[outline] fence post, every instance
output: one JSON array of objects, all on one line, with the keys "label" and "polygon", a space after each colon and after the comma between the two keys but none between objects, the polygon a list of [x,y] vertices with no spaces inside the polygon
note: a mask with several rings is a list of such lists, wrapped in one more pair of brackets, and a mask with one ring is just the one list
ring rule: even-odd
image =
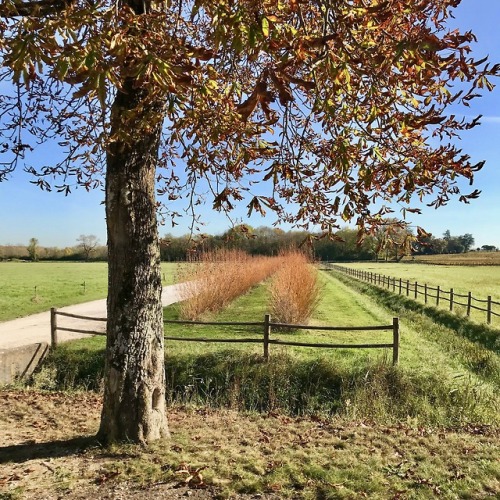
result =
[{"label": "fence post", "polygon": [[467,309],[467,315],[469,318],[471,310],[471,306],[472,298],[471,291],[468,292]]},{"label": "fence post", "polygon": [[424,294],[425,300],[425,304],[427,304],[428,300],[428,287],[427,283],[425,283],[424,288]]},{"label": "fence post", "polygon": [[438,284],[437,289],[436,302],[436,306],[439,306],[440,298],[440,287]]},{"label": "fence post", "polygon": [[488,296],[487,301],[487,323],[490,324],[491,324],[492,310],[492,297],[490,296]]},{"label": "fence post", "polygon": [[402,293],[402,280],[403,279],[399,278],[399,295],[403,294]]},{"label": "fence post", "polygon": [[407,280],[406,285],[406,295],[408,298],[409,294],[410,287],[409,283],[409,280]]},{"label": "fence post", "polygon": [[57,309],[53,307],[50,310],[50,317],[51,339],[51,347],[54,348],[57,346]]},{"label": "fence post", "polygon": [[453,310],[454,297],[454,293],[453,288],[450,288],[450,312],[454,311]]},{"label": "fence post", "polygon": [[400,341],[399,326],[399,318],[395,317],[393,319],[393,365],[397,365],[399,361],[399,345]]},{"label": "fence post", "polygon": [[415,282],[415,292],[414,296],[415,300],[417,300],[418,292],[418,282]]},{"label": "fence post", "polygon": [[393,281],[393,293],[395,293],[396,287],[396,279],[394,276]]},{"label": "fence post", "polygon": [[270,326],[270,315],[266,314],[264,318],[264,338],[263,342],[264,354],[264,360],[268,362],[269,356],[269,340],[271,327]]}]

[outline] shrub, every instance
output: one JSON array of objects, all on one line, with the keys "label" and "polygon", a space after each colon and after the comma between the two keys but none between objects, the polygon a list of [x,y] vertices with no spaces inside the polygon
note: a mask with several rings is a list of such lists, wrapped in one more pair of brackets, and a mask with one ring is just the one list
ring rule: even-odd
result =
[{"label": "shrub", "polygon": [[277,322],[292,324],[297,324],[306,323],[309,319],[317,305],[319,300],[320,290],[317,270],[313,267],[305,254],[297,251],[293,251],[282,256],[282,261],[280,269],[276,273],[270,286],[272,319]]},{"label": "shrub", "polygon": [[179,315],[181,319],[193,320],[200,319],[205,313],[214,313],[222,310],[233,300],[273,274],[277,268],[279,260],[275,257],[252,257],[242,251],[221,249],[216,251],[205,252],[191,259],[181,276],[181,297],[182,301],[179,305]]}]

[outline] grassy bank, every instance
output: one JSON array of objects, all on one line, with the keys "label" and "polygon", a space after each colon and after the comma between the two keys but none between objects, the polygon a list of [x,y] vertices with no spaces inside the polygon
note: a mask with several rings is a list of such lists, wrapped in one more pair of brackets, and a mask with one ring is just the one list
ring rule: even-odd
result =
[{"label": "grassy bank", "polygon": [[453,362],[458,363],[464,368],[485,380],[490,380],[500,389],[500,330],[484,325],[479,325],[465,318],[422,304],[411,299],[348,277],[339,273],[335,278],[341,281],[350,288],[372,299],[394,314],[405,318],[406,324],[410,326],[420,339],[430,341],[450,358],[449,364]]}]

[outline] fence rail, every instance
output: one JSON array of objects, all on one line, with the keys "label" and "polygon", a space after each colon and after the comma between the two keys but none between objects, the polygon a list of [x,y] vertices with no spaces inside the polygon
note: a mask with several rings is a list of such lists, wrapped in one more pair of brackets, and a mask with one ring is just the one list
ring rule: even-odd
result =
[{"label": "fence rail", "polygon": [[[485,299],[481,299],[474,297],[470,291],[466,294],[460,294],[455,292],[453,288],[446,290],[438,285],[434,287],[427,284],[419,284],[417,281],[410,283],[411,281],[362,270],[335,265],[333,265],[333,269],[355,278],[392,291],[395,293],[416,299],[423,296],[424,303],[428,304],[430,299],[435,299],[435,305],[439,306],[442,301],[449,303],[449,309],[452,313],[455,305],[466,308],[466,315],[470,317],[472,309],[486,313],[486,322],[491,325],[492,317],[500,317],[500,312],[494,311],[494,306],[500,306],[500,302],[494,301],[490,295]],[[485,308],[475,304],[486,304]],[[457,299],[467,299],[463,301]]]},{"label": "fence rail", "polygon": [[[200,337],[180,337],[164,336],[165,340],[171,341],[229,343],[259,343],[263,345],[263,355],[265,360],[269,360],[269,346],[274,345],[308,347],[315,348],[367,348],[371,349],[389,348],[393,350],[393,365],[399,364],[400,335],[399,320],[396,316],[391,325],[359,326],[350,327],[334,326],[318,326],[298,325],[272,322],[270,315],[266,314],[263,322],[213,322],[174,320],[163,320],[167,324],[207,325],[246,327],[250,326],[262,328],[262,338],[219,338],[215,339]],[[311,343],[273,339],[271,337],[272,328],[295,330],[301,329],[331,331],[392,331],[392,343],[348,344],[318,343]],[[106,333],[80,329],[62,327],[58,325],[57,316],[63,316],[79,319],[106,322],[107,318],[95,318],[60,312],[55,308],[51,308],[51,343],[53,348],[58,344],[57,331],[63,331],[95,335],[106,335]]]}]

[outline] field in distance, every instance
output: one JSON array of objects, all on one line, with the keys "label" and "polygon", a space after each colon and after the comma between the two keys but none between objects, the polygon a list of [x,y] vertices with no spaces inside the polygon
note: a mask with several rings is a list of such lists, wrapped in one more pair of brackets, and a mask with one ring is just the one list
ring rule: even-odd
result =
[{"label": "field in distance", "polygon": [[458,267],[454,266],[415,264],[404,262],[397,263],[389,262],[361,262],[357,263],[339,263],[343,267],[359,269],[399,279],[408,280],[412,283],[425,284],[434,287],[439,285],[442,290],[449,290],[453,288],[455,293],[466,294],[471,291],[473,296],[479,299],[486,299],[488,295],[492,296],[493,300],[500,301],[500,267],[494,266],[462,266]]},{"label": "field in distance", "polygon": [[[0,262],[0,321],[5,321],[49,310],[52,307],[60,307],[105,298],[107,293],[107,263],[101,262]],[[169,285],[174,283],[177,265],[172,263],[162,263],[163,285]]]},{"label": "field in distance", "polygon": [[402,262],[407,262],[424,263],[436,265],[472,266],[500,266],[500,251],[484,252],[472,251],[467,253],[453,254],[423,255],[404,257]]}]

